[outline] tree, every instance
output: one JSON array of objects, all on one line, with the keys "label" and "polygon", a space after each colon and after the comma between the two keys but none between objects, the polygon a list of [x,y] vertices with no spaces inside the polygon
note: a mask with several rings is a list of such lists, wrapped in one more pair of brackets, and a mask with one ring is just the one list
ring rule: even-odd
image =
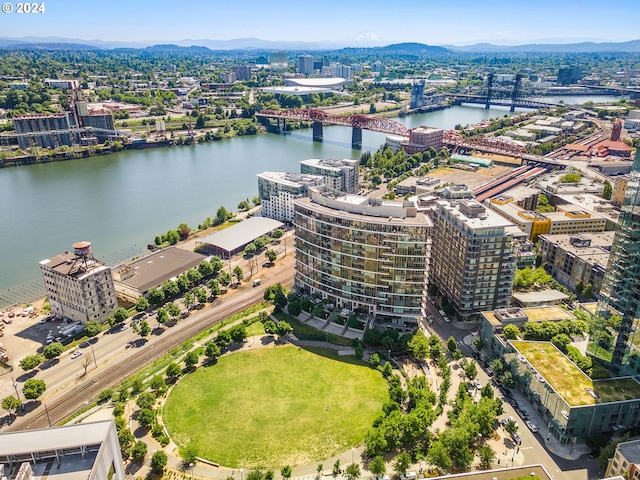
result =
[{"label": "tree", "polygon": [[157,450],[153,455],[151,459],[151,470],[155,473],[161,474],[166,466],[168,458],[166,453],[162,450]]},{"label": "tree", "polygon": [[147,454],[148,450],[147,444],[143,441],[136,442],[131,451],[131,455],[133,459],[139,463],[144,463],[145,458]]},{"label": "tree", "polygon": [[172,363],[167,366],[166,370],[166,374],[169,378],[174,380],[182,375],[182,370],[179,365],[175,363]]},{"label": "tree", "polygon": [[63,353],[64,349],[63,345],[59,342],[53,342],[43,348],[43,354],[46,359],[50,360],[57,357]]},{"label": "tree", "polygon": [[255,244],[253,243],[249,243],[245,248],[243,254],[248,257],[251,256],[252,256],[256,253],[257,249]]},{"label": "tree", "polygon": [[506,325],[503,329],[503,334],[505,338],[511,340],[515,340],[519,337],[520,333],[519,329],[516,325],[510,324]]},{"label": "tree", "polygon": [[457,343],[454,337],[453,338],[452,336],[448,338],[447,343],[447,349],[452,353],[454,353],[458,348]]},{"label": "tree", "polygon": [[152,409],[155,404],[157,399],[155,394],[148,392],[141,392],[136,400],[137,406],[142,409],[144,408],[148,409]]},{"label": "tree", "polygon": [[145,338],[150,334],[151,330],[149,323],[145,320],[144,320],[139,323],[139,328],[138,333],[141,338]]},{"label": "tree", "polygon": [[561,351],[566,354],[568,345],[571,343],[571,338],[567,334],[561,333],[556,335],[551,338],[551,342]]},{"label": "tree", "polygon": [[221,352],[219,347],[215,342],[211,341],[210,341],[205,344],[205,355],[210,363],[211,363],[220,356]]},{"label": "tree", "polygon": [[277,254],[274,250],[270,249],[269,249],[265,251],[265,255],[270,263],[274,263],[277,258]]},{"label": "tree", "polygon": [[495,461],[496,455],[495,451],[488,445],[482,445],[478,450],[478,454],[480,461],[480,469],[491,469],[491,464]]},{"label": "tree", "polygon": [[164,378],[160,375],[155,375],[150,381],[149,385],[152,391],[157,395],[163,395],[166,390],[167,385]]},{"label": "tree", "polygon": [[231,275],[227,272],[222,270],[219,274],[218,278],[219,284],[220,284],[225,287],[227,287],[231,282]]},{"label": "tree", "polygon": [[131,432],[128,428],[121,428],[118,432],[118,438],[122,453],[128,452],[128,451],[135,439],[134,435]]},{"label": "tree", "polygon": [[163,300],[164,302],[165,295],[163,289],[153,288],[151,290],[150,288],[148,295],[149,303],[150,303],[154,305],[160,304]]},{"label": "tree", "polygon": [[404,475],[411,463],[411,459],[409,455],[405,452],[401,452],[396,458],[393,468],[395,472],[399,475]]},{"label": "tree", "polygon": [[297,299],[289,302],[287,306],[287,310],[290,316],[296,317],[300,314],[302,310],[300,301]]},{"label": "tree", "polygon": [[2,408],[10,412],[10,414],[13,409],[14,414],[16,413],[18,408],[22,405],[22,402],[17,398],[13,396],[7,396],[9,397],[5,397],[2,401]]},{"label": "tree", "polygon": [[381,455],[376,456],[370,461],[368,469],[375,477],[380,478],[385,474],[386,470],[386,466],[384,460]]},{"label": "tree", "polygon": [[279,336],[282,337],[286,335],[292,331],[292,329],[291,325],[287,322],[283,320],[282,320],[278,322],[277,327],[277,331]]},{"label": "tree", "polygon": [[149,307],[149,301],[148,299],[144,297],[140,297],[137,301],[135,305],[135,308],[137,312],[142,312],[148,309]]},{"label": "tree", "polygon": [[283,237],[285,233],[284,230],[280,229],[276,229],[271,233],[271,237],[274,239],[278,239]]},{"label": "tree", "polygon": [[509,420],[506,424],[504,428],[507,433],[512,434],[516,433],[518,431],[518,427],[517,423],[513,420]]},{"label": "tree", "polygon": [[95,321],[89,321],[85,324],[84,329],[84,334],[89,337],[93,337],[99,334],[102,330],[102,326],[99,322]]},{"label": "tree", "polygon": [[198,272],[203,276],[201,277],[207,277],[213,274],[214,273],[214,269],[213,265],[209,262],[205,261],[201,261],[197,268]]},{"label": "tree", "polygon": [[341,460],[337,459],[332,468],[332,476],[335,478],[339,475],[341,474],[341,470],[340,461]]},{"label": "tree", "polygon": [[243,277],[243,272],[241,267],[240,266],[236,266],[233,270],[233,276],[235,276],[237,280],[237,283],[240,283],[242,281]]},{"label": "tree", "polygon": [[193,293],[189,292],[188,292],[184,294],[183,299],[183,303],[188,310],[195,304],[195,297]]},{"label": "tree", "polygon": [[418,329],[413,335],[411,339],[407,345],[409,352],[416,360],[423,360],[428,357],[429,351],[429,344],[427,338],[422,331],[423,330]]},{"label": "tree", "polygon": [[33,378],[26,381],[23,386],[23,393],[26,399],[35,400],[41,396],[46,390],[46,385],[44,381],[39,379],[33,379]]},{"label": "tree", "polygon": [[263,480],[263,473],[259,470],[253,470],[249,472],[247,476],[247,480]]},{"label": "tree", "polygon": [[168,313],[173,321],[179,316],[181,311],[179,307],[178,307],[175,303],[171,302],[165,305]]},{"label": "tree", "polygon": [[185,359],[185,364],[187,368],[187,369],[192,370],[197,364],[199,360],[199,356],[197,351],[196,350],[192,350],[186,354]]},{"label": "tree", "polygon": [[430,444],[427,454],[427,458],[430,463],[445,472],[451,471],[451,459],[447,450],[447,447],[443,444],[442,440],[436,440]]},{"label": "tree", "polygon": [[168,313],[164,308],[160,308],[157,312],[156,319],[160,324],[165,324],[168,320]]},{"label": "tree", "polygon": [[232,341],[239,343],[243,342],[246,339],[247,335],[246,327],[242,323],[234,326],[228,330],[229,335]]},{"label": "tree", "polygon": [[114,312],[113,317],[115,321],[115,323],[121,323],[125,321],[129,316],[129,314],[127,310],[121,307]]},{"label": "tree", "polygon": [[613,189],[612,184],[607,180],[604,181],[604,186],[603,193],[602,195],[604,199],[610,200],[612,195]]},{"label": "tree", "polygon": [[288,479],[291,477],[292,473],[292,468],[288,465],[286,465],[281,468],[281,475],[284,479]]},{"label": "tree", "polygon": [[232,216],[223,205],[219,207],[216,213],[216,223],[218,224],[222,224],[229,220]]},{"label": "tree", "polygon": [[323,464],[321,463],[317,465],[316,472],[316,478],[319,478],[323,471]]},{"label": "tree", "polygon": [[465,375],[471,380],[475,379],[477,375],[477,368],[475,362],[471,361],[464,369]]},{"label": "tree", "polygon": [[223,264],[222,260],[217,256],[213,256],[209,262],[211,265],[213,269],[213,273],[216,274],[221,271],[224,265]]},{"label": "tree", "polygon": [[152,427],[156,420],[156,416],[153,410],[148,408],[144,408],[139,411],[137,418],[139,424],[143,427],[148,429]]},{"label": "tree", "polygon": [[244,212],[250,210],[251,206],[249,199],[245,199],[238,203],[237,209]]},{"label": "tree", "polygon": [[353,463],[349,465],[348,465],[345,470],[345,475],[347,479],[348,480],[357,480],[361,475],[360,467],[357,463]]},{"label": "tree", "polygon": [[21,368],[25,371],[29,371],[34,369],[40,365],[45,359],[44,355],[37,354],[29,355],[25,357],[21,360],[19,364]]}]

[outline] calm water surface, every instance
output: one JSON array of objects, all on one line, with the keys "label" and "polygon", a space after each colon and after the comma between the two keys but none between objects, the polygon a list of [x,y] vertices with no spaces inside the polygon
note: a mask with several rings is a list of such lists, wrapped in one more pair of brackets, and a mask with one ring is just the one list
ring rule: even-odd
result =
[{"label": "calm water surface", "polygon": [[[324,127],[324,142],[312,142],[310,129],[295,131],[284,135],[268,134],[237,138],[199,145],[120,152],[114,154],[62,162],[1,169],[0,174],[0,280],[0,306],[36,298],[44,293],[38,261],[69,249],[74,242],[86,240],[92,241],[95,256],[109,264],[143,252],[156,236],[185,222],[194,228],[207,217],[214,217],[219,205],[235,211],[239,201],[257,195],[257,174],[266,171],[299,171],[299,161],[309,158],[358,158],[364,150],[374,151],[384,142],[385,134],[363,131],[363,151],[351,149],[351,130],[344,127]],[[444,110],[396,119],[411,128],[422,125],[451,129],[457,124],[465,125],[508,114],[508,108],[496,107],[486,110],[480,106],[459,106]],[[577,97],[566,97],[567,102]]]}]

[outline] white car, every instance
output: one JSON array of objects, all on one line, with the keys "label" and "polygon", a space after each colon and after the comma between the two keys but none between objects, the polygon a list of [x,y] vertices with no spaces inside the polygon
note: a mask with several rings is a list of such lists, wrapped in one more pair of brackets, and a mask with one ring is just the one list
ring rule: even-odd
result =
[{"label": "white car", "polygon": [[530,430],[534,433],[538,432],[539,429],[538,428],[535,424],[530,421],[526,421],[525,423]]},{"label": "white car", "polygon": [[121,328],[119,329],[122,331],[126,330],[130,327],[129,326],[128,324],[122,324]]},{"label": "white car", "polygon": [[73,359],[74,359],[82,355],[83,353],[82,351],[76,350],[77,351],[73,352],[70,358]]}]

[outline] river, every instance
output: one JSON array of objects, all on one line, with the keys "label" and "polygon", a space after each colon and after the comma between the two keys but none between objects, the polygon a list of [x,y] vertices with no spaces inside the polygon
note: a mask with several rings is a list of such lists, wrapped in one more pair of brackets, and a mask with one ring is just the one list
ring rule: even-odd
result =
[{"label": "river", "polygon": [[[179,147],[123,151],[109,155],[66,161],[0,169],[0,246],[0,307],[41,297],[44,292],[38,262],[68,249],[78,240],[92,241],[95,257],[109,263],[114,263],[142,253],[155,237],[185,222],[194,228],[207,217],[214,217],[218,207],[223,205],[230,210],[236,210],[238,203],[257,194],[257,174],[266,171],[299,171],[299,161],[310,158],[358,158],[363,151],[374,151],[384,142],[385,134],[363,131],[363,150],[351,149],[351,129],[337,126],[325,127],[323,142],[313,142],[310,128],[280,135],[268,134],[235,138],[217,142]],[[423,125],[451,129],[457,124],[473,124],[485,119],[509,114],[508,107],[496,107],[486,110],[480,106],[463,106],[395,119],[411,128]],[[572,96],[565,99],[568,104],[576,98]]]}]

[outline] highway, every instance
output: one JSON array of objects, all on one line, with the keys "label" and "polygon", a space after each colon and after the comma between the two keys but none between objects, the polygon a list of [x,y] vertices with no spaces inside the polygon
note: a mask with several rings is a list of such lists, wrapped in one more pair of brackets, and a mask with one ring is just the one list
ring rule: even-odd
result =
[{"label": "highway", "polygon": [[[165,355],[169,351],[200,332],[262,300],[266,286],[279,282],[291,286],[293,275],[293,262],[289,258],[281,260],[267,272],[263,270],[262,276],[265,281],[261,287],[252,288],[250,282],[246,282],[240,287],[221,296],[201,310],[194,310],[188,318],[179,321],[175,326],[156,330],[142,343],[135,347],[126,347],[129,342],[140,337],[130,329],[101,334],[96,342],[81,349],[84,354],[72,360],[70,352],[65,352],[53,366],[38,369],[35,375],[25,374],[19,380],[25,380],[30,377],[44,380],[47,385],[47,391],[38,401],[26,403],[27,412],[8,427],[2,428],[9,431],[42,428],[59,423],[95,400],[101,391],[114,386]],[[152,317],[151,326],[155,327]]]}]

